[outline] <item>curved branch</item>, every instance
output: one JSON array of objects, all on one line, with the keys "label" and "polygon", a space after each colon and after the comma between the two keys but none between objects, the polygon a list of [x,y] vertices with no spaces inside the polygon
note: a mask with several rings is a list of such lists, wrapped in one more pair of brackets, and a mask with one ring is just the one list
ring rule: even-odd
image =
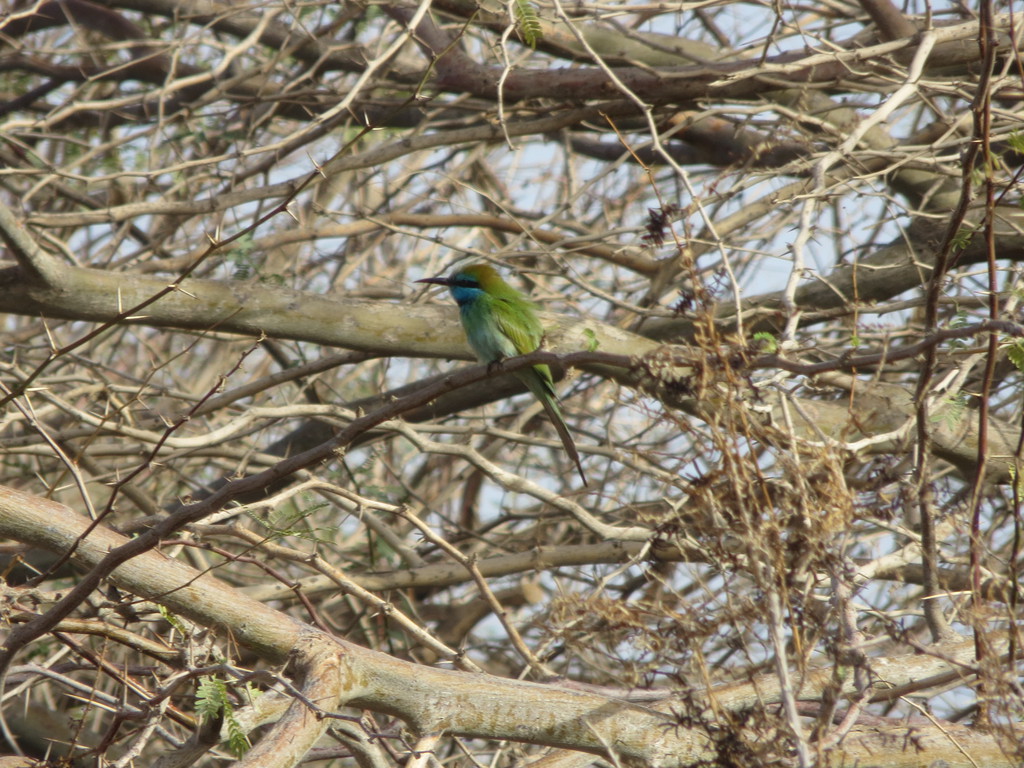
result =
[{"label": "curved branch", "polygon": [[[446,732],[463,736],[521,741],[640,761],[656,768],[677,768],[709,763],[729,742],[716,743],[709,733],[730,738],[710,722],[683,724],[667,714],[618,700],[552,686],[435,669],[399,660],[325,635],[242,595],[210,575],[153,551],[141,551],[108,575],[119,588],[162,604],[200,624],[218,629],[264,657],[279,663],[296,649],[306,675],[323,675],[323,679],[306,679],[307,702],[295,700],[288,714],[254,752],[259,758],[280,741],[276,736],[305,717],[300,748],[308,748],[321,725],[320,718],[331,713],[342,695],[351,705],[401,717],[422,733]],[[106,559],[107,552],[126,548],[128,540],[100,526],[93,527],[62,505],[0,486],[0,535],[61,553],[74,546],[73,560],[83,567],[96,568]],[[884,749],[890,766],[915,765],[948,756],[947,735],[954,726],[921,724],[860,727],[831,755],[840,760],[863,763]],[[997,740],[977,730],[957,727],[957,740],[969,747],[971,756],[991,768],[1008,768],[1015,763],[1003,753]],[[727,691],[711,691],[711,700]],[[893,664],[893,675],[906,668]]]}]

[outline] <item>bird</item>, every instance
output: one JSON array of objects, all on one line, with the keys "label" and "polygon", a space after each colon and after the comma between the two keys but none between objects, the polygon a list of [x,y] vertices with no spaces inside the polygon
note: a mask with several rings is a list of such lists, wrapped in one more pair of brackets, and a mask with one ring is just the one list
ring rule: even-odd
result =
[{"label": "bird", "polygon": [[[469,343],[480,362],[495,365],[508,358],[533,352],[540,347],[544,333],[533,302],[503,279],[494,267],[484,263],[475,263],[455,270],[450,276],[426,278],[415,282],[446,286],[459,308],[461,323]],[[567,453],[573,461],[585,487],[587,481],[577,449],[559,408],[551,370],[545,363],[512,372],[539,401],[556,430]]]}]

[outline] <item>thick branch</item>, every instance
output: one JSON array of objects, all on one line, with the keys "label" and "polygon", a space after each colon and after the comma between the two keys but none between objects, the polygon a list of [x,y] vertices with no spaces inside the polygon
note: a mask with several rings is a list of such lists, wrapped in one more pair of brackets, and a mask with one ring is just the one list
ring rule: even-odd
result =
[{"label": "thick branch", "polygon": [[[424,667],[328,637],[245,596],[211,576],[151,550],[122,564],[109,578],[119,588],[160,603],[202,625],[213,627],[271,660],[280,661],[300,646],[300,656],[309,659],[308,672],[326,675],[308,691],[323,698],[313,704],[331,712],[339,691],[352,705],[401,717],[422,733],[446,732],[463,736],[521,741],[608,755],[608,747],[616,757],[637,760],[647,765],[679,768],[716,760],[714,745],[699,726],[681,726],[669,715],[617,700],[556,687]],[[957,728],[957,740],[969,750],[960,763],[946,736],[950,728],[923,723],[858,729],[833,755],[840,761],[867,763],[883,751],[889,766],[918,765],[942,758],[951,766],[969,765],[971,760],[996,768],[1016,764],[1002,753],[996,740],[971,729]],[[89,569],[98,565],[109,551],[124,546],[128,540],[98,525],[86,536],[87,521],[60,504],[0,486],[0,535],[61,553],[75,546],[74,562]],[[317,718],[296,701],[291,711],[297,717]]]}]

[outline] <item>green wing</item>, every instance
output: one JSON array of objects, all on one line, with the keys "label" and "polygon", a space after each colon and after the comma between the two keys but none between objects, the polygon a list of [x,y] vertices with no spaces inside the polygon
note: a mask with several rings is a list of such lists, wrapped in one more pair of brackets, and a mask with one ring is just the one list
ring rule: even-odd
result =
[{"label": "green wing", "polygon": [[[519,297],[499,297],[494,304],[494,316],[498,330],[511,344],[519,354],[526,354],[535,350],[540,346],[543,336],[543,330],[532,303]],[[567,453],[575,464],[584,485],[588,485],[579,455],[557,403],[557,397],[551,372],[549,366],[541,364],[514,373],[538,399],[556,430]]]},{"label": "green wing", "polygon": [[498,299],[495,303],[495,317],[499,331],[511,342],[516,352],[520,355],[535,351],[540,345],[543,335],[543,330],[532,304],[524,299]]}]

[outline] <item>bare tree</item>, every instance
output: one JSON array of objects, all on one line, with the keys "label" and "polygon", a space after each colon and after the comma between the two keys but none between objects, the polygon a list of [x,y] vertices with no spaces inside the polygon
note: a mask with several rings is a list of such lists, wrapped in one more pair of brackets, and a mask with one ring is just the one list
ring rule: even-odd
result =
[{"label": "bare tree", "polygon": [[[1014,766],[1022,764],[1020,653],[1022,276],[1021,168],[1024,77],[1012,4],[758,3],[369,2],[161,0],[21,0],[0,16],[0,302],[7,341],[0,359],[0,537],[5,538],[1,730],[12,765],[360,765],[705,766]],[[498,366],[474,365],[450,298],[413,283],[471,261],[490,261],[543,307],[544,348]],[[542,411],[510,373],[542,361],[557,370],[562,404],[591,482],[584,487]]]}]

